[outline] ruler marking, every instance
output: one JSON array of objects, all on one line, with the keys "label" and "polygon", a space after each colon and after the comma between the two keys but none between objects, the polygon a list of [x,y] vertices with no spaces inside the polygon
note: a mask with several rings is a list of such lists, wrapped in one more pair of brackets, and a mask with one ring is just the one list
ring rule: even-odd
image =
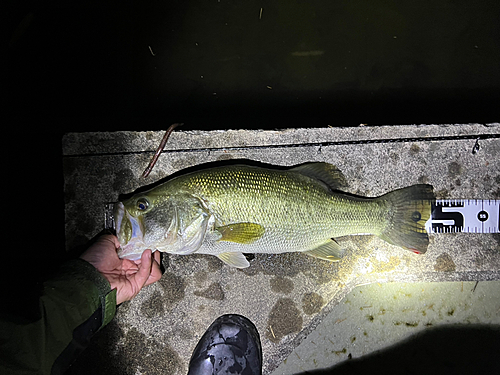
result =
[{"label": "ruler marking", "polygon": [[[484,211],[484,203],[482,200],[481,205],[481,211]],[[484,222],[485,221],[481,222],[482,228],[482,232],[484,232]]]},{"label": "ruler marking", "polygon": [[462,232],[469,233],[499,233],[500,225],[500,200],[495,200],[489,199],[485,200],[477,199],[440,199],[431,202],[432,206],[432,210],[431,217],[426,224],[426,230],[430,233],[458,233]]}]

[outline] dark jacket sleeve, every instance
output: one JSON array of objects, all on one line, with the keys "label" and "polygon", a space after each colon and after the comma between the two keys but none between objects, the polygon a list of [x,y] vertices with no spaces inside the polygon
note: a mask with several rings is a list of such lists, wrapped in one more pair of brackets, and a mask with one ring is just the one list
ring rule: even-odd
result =
[{"label": "dark jacket sleeve", "polygon": [[95,333],[112,319],[116,310],[116,290],[111,290],[109,282],[89,263],[80,259],[75,259],[63,265],[59,272],[52,278],[44,283],[38,305],[38,311],[29,319],[12,316],[2,316],[0,322],[0,374],[61,374],[66,370],[80,352],[87,346],[90,339]]}]

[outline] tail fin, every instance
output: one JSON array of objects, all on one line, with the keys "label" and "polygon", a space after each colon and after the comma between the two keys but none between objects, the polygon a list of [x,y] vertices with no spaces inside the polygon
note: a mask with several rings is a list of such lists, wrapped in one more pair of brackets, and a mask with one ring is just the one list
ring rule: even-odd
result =
[{"label": "tail fin", "polygon": [[425,184],[419,184],[393,191],[377,198],[389,202],[389,221],[387,226],[380,236],[384,240],[394,245],[399,246],[417,253],[426,253],[429,241],[425,226],[426,221],[431,217],[431,202],[435,197],[432,186]]}]

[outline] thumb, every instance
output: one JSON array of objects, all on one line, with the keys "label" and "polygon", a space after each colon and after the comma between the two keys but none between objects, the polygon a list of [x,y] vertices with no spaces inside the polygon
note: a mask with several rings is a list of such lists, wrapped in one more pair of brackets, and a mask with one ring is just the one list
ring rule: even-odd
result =
[{"label": "thumb", "polygon": [[141,263],[137,272],[135,276],[136,281],[138,285],[139,285],[141,289],[146,283],[151,273],[152,263],[152,254],[151,250],[147,249],[149,250],[145,250],[141,256]]}]

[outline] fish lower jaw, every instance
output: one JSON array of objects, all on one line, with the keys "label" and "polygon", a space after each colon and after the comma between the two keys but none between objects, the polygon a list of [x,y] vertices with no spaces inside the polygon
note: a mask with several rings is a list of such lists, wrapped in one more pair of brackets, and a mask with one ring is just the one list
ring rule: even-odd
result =
[{"label": "fish lower jaw", "polygon": [[142,254],[145,250],[149,248],[143,241],[137,238],[132,238],[126,245],[122,245],[118,251],[118,257],[122,259],[137,260],[141,258]]}]

